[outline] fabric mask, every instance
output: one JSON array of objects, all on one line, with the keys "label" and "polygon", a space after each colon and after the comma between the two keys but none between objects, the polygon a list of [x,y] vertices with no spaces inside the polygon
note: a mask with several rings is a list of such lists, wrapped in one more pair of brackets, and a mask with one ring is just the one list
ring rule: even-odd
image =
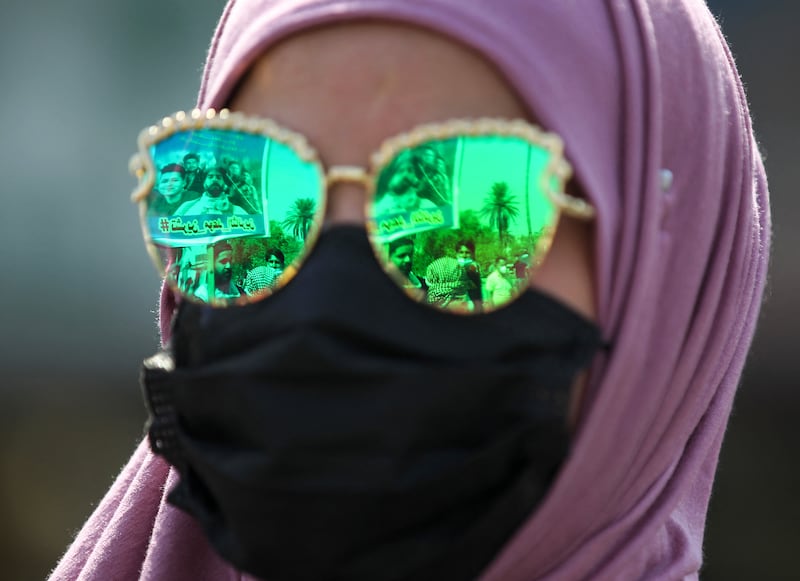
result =
[{"label": "fabric mask", "polygon": [[151,415],[149,434],[152,448],[176,467],[181,478],[168,501],[197,518],[214,548],[237,567],[271,581],[328,581],[468,580],[477,576],[541,499],[569,448],[565,417],[571,382],[601,344],[598,327],[554,300],[536,292],[525,292],[514,304],[486,315],[465,317],[431,309],[408,300],[376,264],[363,227],[341,226],[323,232],[313,252],[293,281],[268,300],[232,309],[219,309],[183,301],[175,318],[171,349],[144,362],[143,385]]}]

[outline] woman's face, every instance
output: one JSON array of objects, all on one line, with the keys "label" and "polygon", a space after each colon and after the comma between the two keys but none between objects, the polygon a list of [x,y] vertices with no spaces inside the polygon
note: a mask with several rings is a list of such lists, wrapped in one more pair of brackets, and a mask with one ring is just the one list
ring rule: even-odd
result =
[{"label": "woman's face", "polygon": [[267,266],[268,266],[275,269],[282,269],[283,265],[279,258],[275,255],[270,255],[267,261]]},{"label": "woman's face", "polygon": [[[257,60],[228,105],[233,110],[270,118],[305,135],[318,151],[325,165],[354,165],[367,167],[370,154],[387,138],[424,123],[460,118],[494,117],[531,118],[503,76],[476,53],[437,33],[401,24],[374,22],[354,22],[303,31],[271,48]],[[595,318],[591,225],[562,216],[550,251],[531,285],[554,296],[589,318]],[[366,191],[355,183],[336,183],[329,189],[325,224],[363,223]]]}]

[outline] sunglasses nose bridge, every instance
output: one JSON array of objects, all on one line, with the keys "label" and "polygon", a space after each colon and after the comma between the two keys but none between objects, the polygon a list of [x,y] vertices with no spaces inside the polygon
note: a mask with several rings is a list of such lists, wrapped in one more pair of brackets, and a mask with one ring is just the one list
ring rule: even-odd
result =
[{"label": "sunglasses nose bridge", "polygon": [[354,166],[339,165],[330,167],[326,175],[325,184],[327,195],[327,199],[324,224],[328,225],[346,223],[359,223],[363,224],[366,218],[366,208],[372,196],[374,181],[371,175],[362,167]]},{"label": "sunglasses nose bridge", "polygon": [[361,185],[370,194],[373,183],[373,181],[369,173],[363,167],[340,165],[330,167],[326,176],[326,188],[330,188],[335,184],[339,184],[348,183]]}]

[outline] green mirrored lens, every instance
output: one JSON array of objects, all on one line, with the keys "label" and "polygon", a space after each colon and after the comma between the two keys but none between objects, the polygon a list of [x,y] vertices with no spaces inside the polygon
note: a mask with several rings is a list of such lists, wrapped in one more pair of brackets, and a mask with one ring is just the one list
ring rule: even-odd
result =
[{"label": "green mirrored lens", "polygon": [[553,189],[560,192],[563,185],[552,171],[553,153],[517,136],[481,135],[430,141],[401,151],[380,173],[373,204],[368,213],[368,227],[378,258],[400,286],[420,300],[441,308],[468,313],[489,311],[509,303],[527,287],[530,273],[541,261],[549,246],[558,217],[558,209],[547,192]]},{"label": "green mirrored lens", "polygon": [[201,129],[178,132],[150,147],[150,152],[156,171],[155,183],[143,206],[145,230],[158,267],[164,271],[168,282],[181,294],[191,300],[222,306],[249,302],[270,293],[288,281],[313,244],[324,209],[321,168],[318,163],[304,160],[288,145],[265,136],[223,129]]}]

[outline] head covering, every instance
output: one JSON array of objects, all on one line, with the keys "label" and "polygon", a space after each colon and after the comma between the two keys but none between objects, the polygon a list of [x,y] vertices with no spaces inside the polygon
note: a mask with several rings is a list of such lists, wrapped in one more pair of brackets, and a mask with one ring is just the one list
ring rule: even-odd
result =
[{"label": "head covering", "polygon": [[[754,139],[742,86],[724,40],[705,4],[699,0],[639,0],[588,2],[536,2],[524,0],[466,0],[232,0],[226,7],[209,52],[198,103],[201,108],[224,106],[244,72],[268,46],[302,28],[354,19],[380,19],[411,23],[445,35],[482,53],[506,78],[542,125],[562,135],[579,184],[596,209],[595,270],[599,324],[613,346],[605,359],[596,363],[572,451],[546,498],[483,574],[482,581],[528,581],[532,579],[671,579],[695,577],[701,563],[701,545],[708,500],[724,430],[760,306],[767,264],[769,225],[766,178]],[[143,570],[141,579],[234,579],[238,576],[214,555],[190,519],[164,503],[160,487],[175,481],[159,461],[140,448],[58,568],[53,578],[126,578],[121,572]],[[162,327],[165,338],[174,301],[168,291],[162,299]]]}]

